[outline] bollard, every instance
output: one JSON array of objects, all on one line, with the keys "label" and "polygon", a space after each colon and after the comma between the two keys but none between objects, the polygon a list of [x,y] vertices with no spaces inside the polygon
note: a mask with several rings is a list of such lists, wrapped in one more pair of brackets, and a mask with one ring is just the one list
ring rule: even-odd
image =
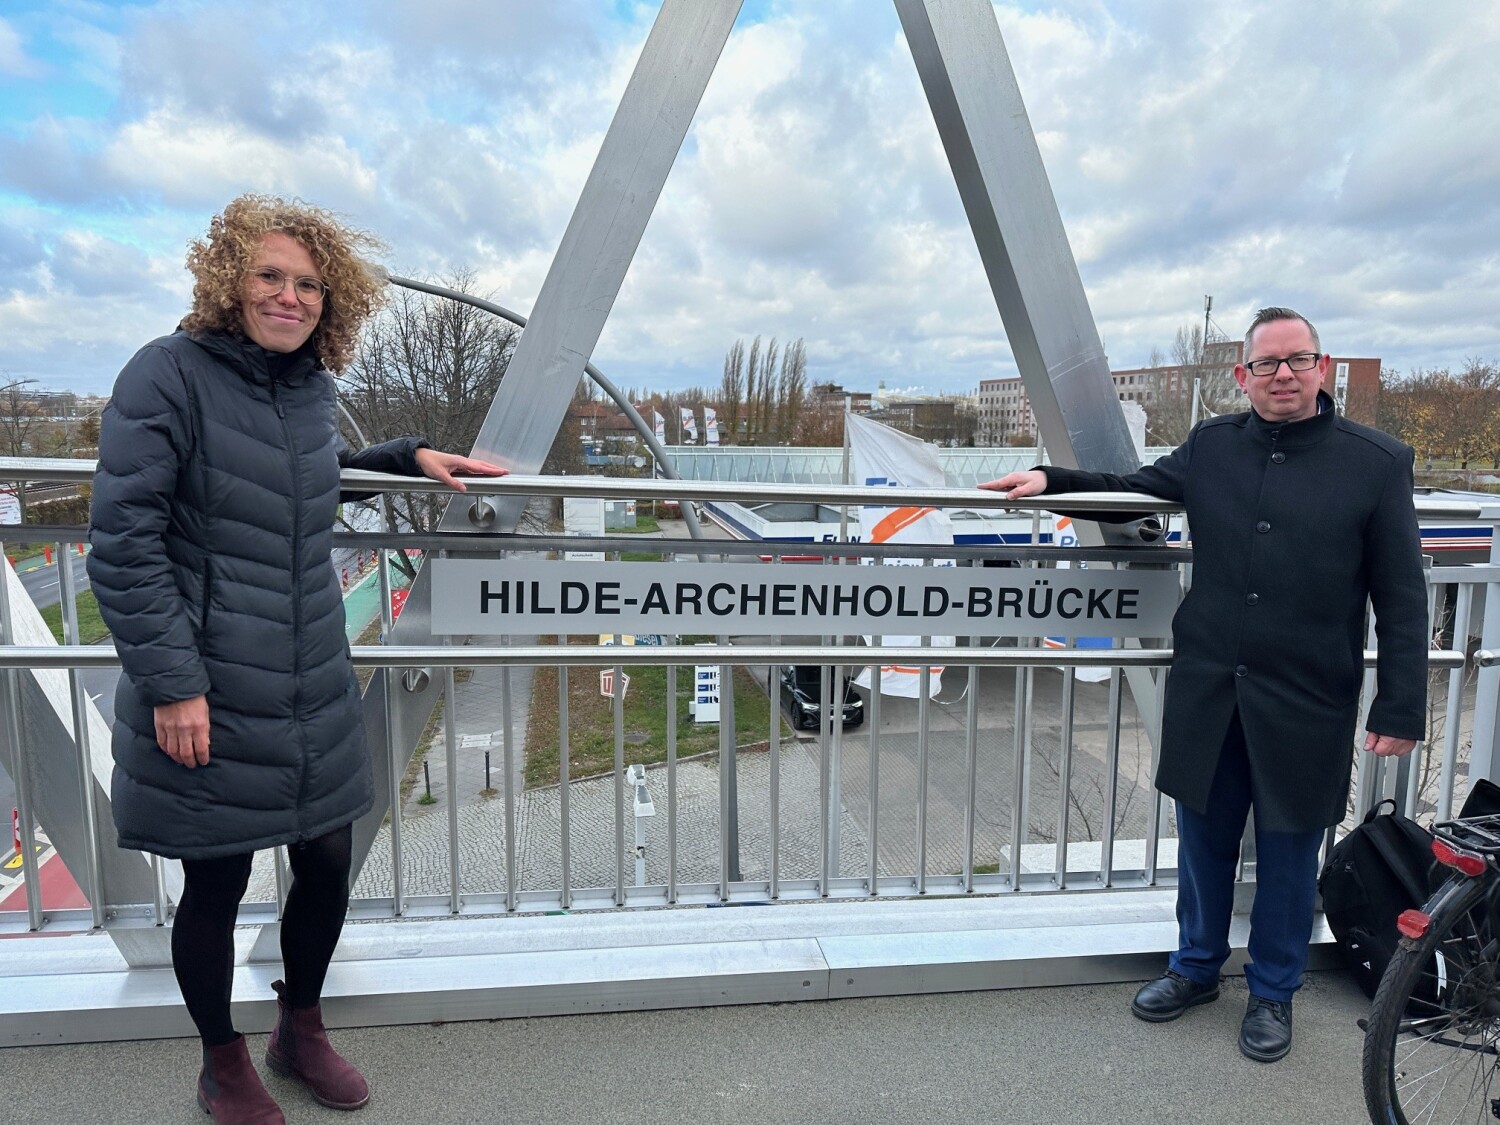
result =
[{"label": "bollard", "polygon": [[491,780],[491,774],[490,751],[485,750],[485,786],[486,790],[492,789]]},{"label": "bollard", "polygon": [[426,796],[430,798],[431,796],[430,774],[429,763],[424,760],[423,767]]}]

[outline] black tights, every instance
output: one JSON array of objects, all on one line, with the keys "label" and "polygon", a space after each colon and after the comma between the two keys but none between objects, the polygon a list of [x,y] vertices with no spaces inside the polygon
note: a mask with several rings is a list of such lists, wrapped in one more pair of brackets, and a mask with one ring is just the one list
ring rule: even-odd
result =
[{"label": "black tights", "polygon": [[[212,859],[183,861],[185,884],[172,929],[173,968],[190,1015],[206,1046],[224,1045],[236,1037],[229,1012],[233,969],[233,931],[239,904],[247,886],[253,855],[245,854]],[[314,840],[287,846],[292,878],[281,927],[281,942],[288,1002],[296,1009],[319,1004],[324,979],[347,912],[352,849],[351,824]]]}]

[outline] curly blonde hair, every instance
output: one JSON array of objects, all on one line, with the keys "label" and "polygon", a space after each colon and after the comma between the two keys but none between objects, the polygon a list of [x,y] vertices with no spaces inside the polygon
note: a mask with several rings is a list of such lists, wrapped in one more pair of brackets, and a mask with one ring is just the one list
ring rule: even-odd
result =
[{"label": "curly blonde hair", "polygon": [[185,266],[194,276],[193,305],[181,325],[189,332],[216,330],[243,333],[241,294],[246,275],[266,234],[281,233],[293,238],[309,252],[328,288],[321,317],[310,341],[323,365],[336,373],[343,371],[352,359],[360,327],[384,300],[385,282],[360,256],[359,250],[378,251],[384,247],[372,234],[342,225],[333,213],[296,199],[289,201],[274,196],[247,194],[237,197],[212,219],[206,238],[190,242]]}]

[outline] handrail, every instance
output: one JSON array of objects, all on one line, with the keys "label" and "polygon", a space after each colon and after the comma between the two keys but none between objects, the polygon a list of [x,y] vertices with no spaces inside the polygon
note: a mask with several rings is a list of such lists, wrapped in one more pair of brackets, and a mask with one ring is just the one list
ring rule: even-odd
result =
[{"label": "handrail", "polygon": [[[352,646],[351,651],[355,666],[376,668],[426,666],[449,667],[564,665],[590,667],[718,664],[753,665],[846,665],[851,663],[1003,667],[1048,666],[1159,667],[1171,664],[1171,649],[1125,648],[1097,649],[1040,649],[1036,647],[923,647],[747,644],[743,645],[540,645],[496,647],[474,646]],[[76,646],[0,646],[0,668],[66,669],[116,667],[120,661],[111,644]],[[1456,650],[1432,650],[1427,654],[1430,668],[1461,668],[1467,664],[1466,653]],[[1364,665],[1374,667],[1377,657],[1376,650],[1363,650]]]},{"label": "handrail", "polygon": [[[736,502],[766,502],[784,500],[792,493],[798,502],[859,506],[924,505],[947,508],[1054,510],[1061,507],[1071,512],[1180,512],[1183,505],[1145,494],[1118,492],[1081,492],[1019,499],[975,488],[930,488],[821,485],[600,477],[514,475],[501,478],[464,478],[470,497],[495,495],[616,497],[630,499],[687,499]],[[87,483],[92,480],[96,462],[82,459],[0,457],[0,481],[16,480]],[[345,490],[371,492],[450,492],[449,487],[435,480],[347,469],[340,474]],[[1493,504],[1420,495],[1413,496],[1418,515],[1431,518],[1464,518],[1500,522],[1500,495]]]}]

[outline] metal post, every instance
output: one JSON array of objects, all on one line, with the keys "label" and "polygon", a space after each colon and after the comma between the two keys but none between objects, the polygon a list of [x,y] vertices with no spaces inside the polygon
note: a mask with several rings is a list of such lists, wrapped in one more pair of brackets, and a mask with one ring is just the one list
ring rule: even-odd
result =
[{"label": "metal post", "polygon": [[[76,669],[68,669],[68,679],[74,737],[78,753],[80,802],[85,855],[84,888],[90,906],[93,929],[102,927],[105,917],[91,751],[87,718],[87,696]],[[76,583],[71,560],[59,543],[59,592],[65,644],[78,646],[80,639],[76,599]]]},{"label": "metal post", "polygon": [[[17,806],[21,829],[21,859],[27,899],[28,928],[32,931],[40,930],[43,924],[40,880],[34,845],[34,819],[32,807],[31,773],[28,753],[22,741],[20,720],[21,708],[18,671],[9,668],[4,671],[5,727],[11,753],[12,777],[16,791]],[[4,570],[0,575],[0,630],[5,644],[15,644],[9,583],[12,572],[8,562],[0,560]],[[3,543],[0,543],[0,557],[4,554]],[[65,556],[59,565],[67,564]]]}]

